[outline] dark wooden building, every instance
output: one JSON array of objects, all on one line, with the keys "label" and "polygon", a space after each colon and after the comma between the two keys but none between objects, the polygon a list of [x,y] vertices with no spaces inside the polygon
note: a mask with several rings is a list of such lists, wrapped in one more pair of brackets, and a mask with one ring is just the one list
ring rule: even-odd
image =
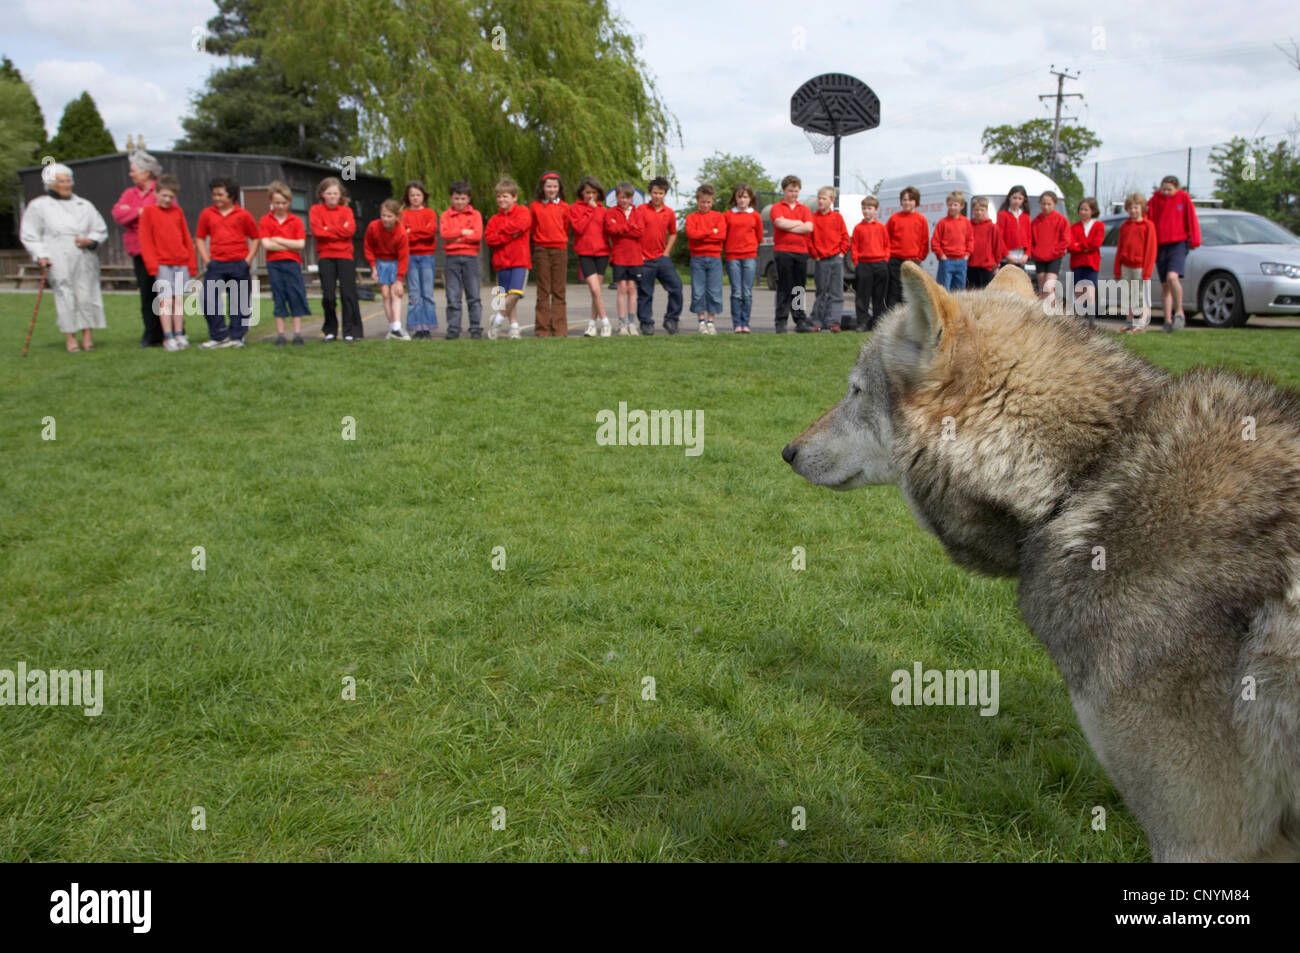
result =
[{"label": "dark wooden building", "polygon": [[[193,234],[201,209],[210,204],[208,183],[215,176],[228,176],[239,186],[238,201],[258,219],[270,209],[266,186],[279,179],[291,188],[293,195],[291,210],[307,223],[308,207],[315,202],[318,182],[326,176],[342,177],[341,169],[303,160],[273,156],[149,150],[166,172],[176,177],[180,184],[179,201]],[[104,265],[130,265],[123,244],[123,231],[111,217],[112,206],[130,184],[127,153],[116,153],[64,163],[74,171],[74,193],[92,202],[103,216],[109,230],[109,239],[98,251]],[[381,202],[394,195],[389,178],[357,172],[354,178],[344,180],[358,224],[355,246],[356,262],[364,265],[363,234],[369,222],[378,218]],[[44,192],[39,165],[19,169],[22,206]],[[309,227],[305,261],[315,262],[314,246]],[[18,210],[16,221],[21,219],[22,208]]]}]

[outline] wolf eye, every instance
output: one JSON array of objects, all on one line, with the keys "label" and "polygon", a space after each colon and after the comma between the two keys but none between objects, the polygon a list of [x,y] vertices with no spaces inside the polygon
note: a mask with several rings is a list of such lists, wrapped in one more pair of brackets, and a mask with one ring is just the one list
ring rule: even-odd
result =
[{"label": "wolf eye", "polygon": [[862,394],[862,389],[855,383],[851,383],[850,390],[850,396],[856,396]]}]

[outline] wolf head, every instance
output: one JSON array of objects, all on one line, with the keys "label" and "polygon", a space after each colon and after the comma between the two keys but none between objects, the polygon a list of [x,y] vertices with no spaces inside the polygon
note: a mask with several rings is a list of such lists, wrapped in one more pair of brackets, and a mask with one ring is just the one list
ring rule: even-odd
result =
[{"label": "wolf head", "polygon": [[1048,517],[1121,429],[1140,402],[1165,381],[1164,375],[1113,342],[1070,319],[1045,315],[1023,270],[1005,266],[985,290],[953,294],[943,290],[921,267],[909,262],[902,267],[904,303],[882,318],[850,375],[848,394],[782,450],[784,459],[808,481],[840,490],[881,483],[897,483],[919,523],[939,538],[957,563],[993,575],[1014,575],[1018,572],[1020,544],[1030,526]]}]

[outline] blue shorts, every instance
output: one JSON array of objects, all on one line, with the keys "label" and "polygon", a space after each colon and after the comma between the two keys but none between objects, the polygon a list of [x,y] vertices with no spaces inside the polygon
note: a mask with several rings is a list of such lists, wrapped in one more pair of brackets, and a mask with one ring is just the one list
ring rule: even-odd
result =
[{"label": "blue shorts", "polygon": [[522,267],[516,267],[497,270],[497,283],[504,293],[523,295],[529,269]]},{"label": "blue shorts", "polygon": [[1156,271],[1162,283],[1166,281],[1170,272],[1177,274],[1181,279],[1185,274],[1185,260],[1188,249],[1186,240],[1158,245]]},{"label": "blue shorts", "polygon": [[310,315],[301,268],[298,262],[290,260],[267,261],[268,273],[274,305],[273,316],[279,318],[298,317]]},{"label": "blue shorts", "polygon": [[1098,274],[1098,270],[1088,267],[1078,267],[1072,269],[1073,279],[1076,288],[1085,281],[1091,283],[1095,288],[1097,282]]},{"label": "blue shorts", "polygon": [[377,259],[374,277],[379,285],[393,285],[397,280],[398,264],[396,260],[389,260]]}]

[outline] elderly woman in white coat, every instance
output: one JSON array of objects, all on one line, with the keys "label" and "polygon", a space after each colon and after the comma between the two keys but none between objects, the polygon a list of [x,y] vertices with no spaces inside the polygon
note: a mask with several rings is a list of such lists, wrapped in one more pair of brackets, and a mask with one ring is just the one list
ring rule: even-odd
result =
[{"label": "elderly woman in white coat", "polygon": [[[38,264],[47,269],[47,282],[54,295],[58,327],[66,336],[66,347],[69,352],[93,349],[92,329],[106,327],[100,284],[100,266],[96,249],[108,236],[105,220],[90,202],[73,194],[73,172],[64,164],[49,164],[41,171],[47,194],[33,199],[26,207],[20,227],[20,241]],[[76,333],[81,333],[81,346],[77,343]]]}]

